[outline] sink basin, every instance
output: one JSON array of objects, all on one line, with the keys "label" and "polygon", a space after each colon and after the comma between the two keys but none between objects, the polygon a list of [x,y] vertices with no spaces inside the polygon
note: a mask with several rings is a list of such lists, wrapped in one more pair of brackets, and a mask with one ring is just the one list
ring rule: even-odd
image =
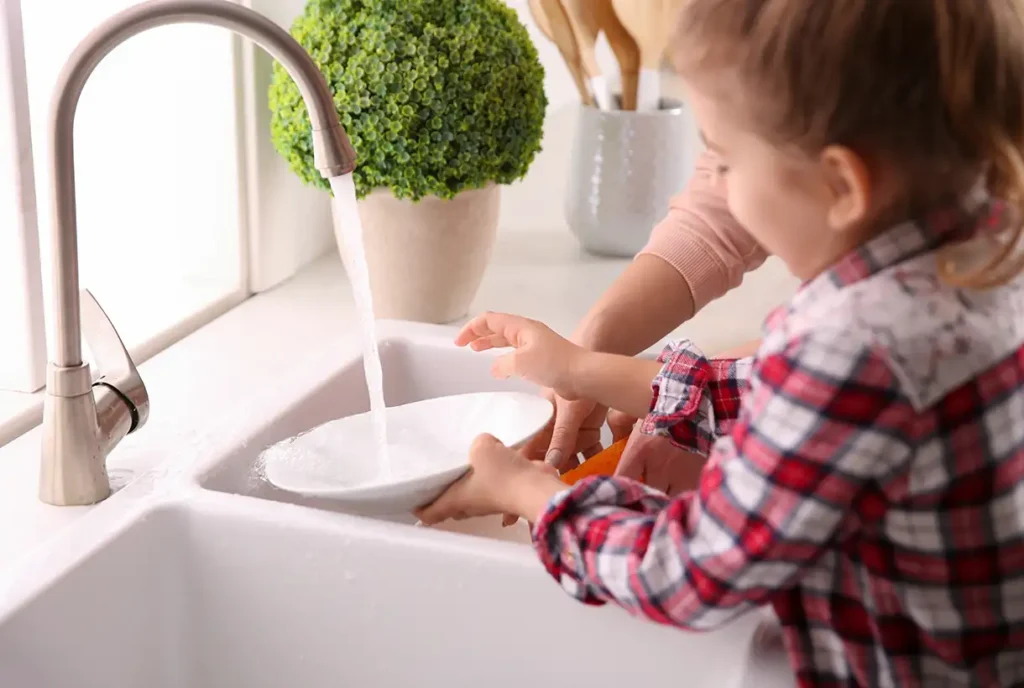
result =
[{"label": "sink basin", "polygon": [[155,505],[58,576],[38,594],[0,619],[0,672],[4,685],[34,687],[172,688],[370,686],[485,686],[516,688],[532,685],[677,686],[683,676],[688,686],[739,686],[751,635],[750,619],[713,633],[688,634],[630,618],[618,609],[585,607],[564,596],[524,548],[358,518],[223,495],[201,493],[184,502]]},{"label": "sink basin", "polygon": [[[412,525],[417,520],[409,514],[382,514],[370,507],[361,509],[329,500],[280,490],[264,478],[257,459],[264,448],[336,418],[366,412],[369,406],[361,358],[356,356],[334,371],[304,396],[287,406],[262,429],[198,475],[198,485],[208,490],[306,506],[329,511],[356,514]],[[451,344],[456,330],[452,328],[385,321],[380,324],[380,344],[385,400],[389,407],[442,396],[475,392],[508,391],[539,392],[536,386],[517,380],[496,381],[490,374],[490,361],[501,352],[476,353]],[[525,524],[503,529],[498,517],[441,525],[441,529],[505,540],[529,542],[530,536]]]},{"label": "sink basin", "polygon": [[[526,524],[501,529],[499,518],[471,519],[437,529],[414,527],[411,515],[378,516],[347,512],[334,502],[278,491],[261,478],[257,458],[264,447],[335,418],[369,409],[360,359],[340,352],[335,366],[297,365],[268,380],[268,387],[213,437],[196,437],[188,455],[138,478],[17,565],[0,572],[0,685],[33,688],[221,688],[453,686],[462,687],[681,685],[721,688],[793,686],[792,675],[778,654],[766,659],[750,649],[757,614],[710,633],[686,633],[631,618],[615,607],[589,608],[570,599],[544,572],[530,546]],[[493,354],[474,354],[451,345],[452,328],[381,323],[381,348],[387,402],[397,404],[461,392],[534,389],[525,383],[494,381],[488,371]]]}]

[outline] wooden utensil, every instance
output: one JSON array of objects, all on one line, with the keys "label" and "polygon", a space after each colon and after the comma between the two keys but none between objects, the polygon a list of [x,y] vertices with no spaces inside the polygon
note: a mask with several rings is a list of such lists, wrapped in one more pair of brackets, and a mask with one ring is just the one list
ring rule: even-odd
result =
[{"label": "wooden utensil", "polygon": [[549,21],[541,5],[541,0],[529,0],[528,4],[531,15],[538,28],[545,37],[549,40],[554,41]]},{"label": "wooden utensil", "polygon": [[531,0],[530,5],[531,12],[542,32],[549,36],[558,49],[572,76],[584,105],[594,106],[595,102],[585,77],[579,47],[572,27],[566,12],[559,0]]},{"label": "wooden utensil", "polygon": [[678,6],[674,0],[611,0],[615,11],[624,26],[634,38],[639,47],[641,55],[641,68],[639,78],[637,105],[637,110],[657,110],[660,105],[660,67],[676,17]]},{"label": "wooden utensil", "polygon": [[582,65],[587,77],[598,108],[602,110],[614,109],[606,80],[596,56],[596,43],[602,28],[593,7],[601,0],[561,0],[575,35],[581,56]]},{"label": "wooden utensil", "polygon": [[586,17],[596,25],[599,31],[603,31],[616,58],[621,76],[621,106],[623,110],[635,110],[637,101],[637,87],[641,61],[641,53],[636,41],[620,20],[614,9],[611,0],[564,0],[567,8],[571,8],[570,16]]}]

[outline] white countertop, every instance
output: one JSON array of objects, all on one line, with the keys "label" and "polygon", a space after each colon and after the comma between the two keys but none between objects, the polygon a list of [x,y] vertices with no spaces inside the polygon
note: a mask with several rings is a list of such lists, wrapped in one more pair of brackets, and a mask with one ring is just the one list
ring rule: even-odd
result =
[{"label": "white countertop", "polygon": [[[152,398],[152,414],[146,427],[123,441],[107,462],[113,476],[122,481],[161,466],[163,471],[180,469],[189,462],[190,448],[215,442],[219,431],[238,419],[234,399],[247,400],[268,393],[268,385],[280,384],[285,370],[288,378],[307,381],[318,376],[317,361],[332,360],[355,335],[356,320],[350,292],[337,256],[327,255],[282,286],[255,297],[140,366]],[[519,313],[542,321],[566,335],[629,262],[583,256],[567,231],[503,233],[472,311],[495,310]],[[95,507],[73,508],[47,506],[37,499],[39,432],[38,427],[0,449],[0,567],[44,543],[49,536]],[[764,316],[790,294],[796,283],[776,260],[748,276],[743,286],[714,303],[672,334],[689,337],[711,353],[756,338]]]}]

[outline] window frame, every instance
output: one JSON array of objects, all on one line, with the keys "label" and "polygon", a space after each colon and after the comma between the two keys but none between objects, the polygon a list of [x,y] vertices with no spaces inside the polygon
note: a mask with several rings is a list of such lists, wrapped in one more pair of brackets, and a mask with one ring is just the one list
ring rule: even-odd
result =
[{"label": "window frame", "polygon": [[[41,254],[37,202],[47,202],[37,194],[36,167],[32,146],[33,136],[46,135],[31,128],[25,47],[20,0],[0,0],[0,93],[7,93],[13,131],[0,133],[12,141],[13,160],[0,159],[0,164],[12,164],[17,187],[14,232],[0,232],[0,251],[15,256],[13,263],[23,268],[23,275],[7,276],[6,298],[21,300],[13,309],[22,315],[17,321],[5,325],[6,336],[22,338],[24,342],[13,347],[16,355],[0,357],[0,394],[36,394],[44,388],[47,354],[46,313],[51,304],[44,302],[44,265]],[[152,337],[132,347],[130,352],[136,363],[141,363],[243,302],[252,295],[253,228],[250,219],[250,199],[259,196],[251,193],[251,185],[258,180],[250,172],[249,165],[256,135],[250,124],[254,119],[251,79],[247,74],[246,41],[237,36],[232,36],[231,67],[234,86],[235,153],[238,178],[239,279],[237,287],[186,318],[170,324]]]},{"label": "window frame", "polygon": [[[252,296],[271,289],[294,276],[324,254],[336,250],[328,194],[302,184],[274,149],[269,136],[270,113],[266,102],[273,61],[260,47],[238,36],[233,36],[231,53],[234,90],[235,144],[238,177],[239,287],[185,319],[172,324],[147,341],[131,348],[130,354],[139,365],[243,303]],[[0,71],[0,94],[9,89],[13,97],[8,99],[17,114],[17,131],[11,133],[20,153],[16,156],[21,206],[16,232],[0,235],[0,250],[17,250],[18,263],[25,267],[24,287],[16,290],[25,322],[7,323],[3,329],[26,339],[26,356],[0,359],[0,446],[40,423],[48,347],[45,293],[46,257],[41,256],[37,203],[49,201],[38,197],[32,137],[47,134],[30,130],[29,96],[20,0],[0,0]],[[296,7],[286,8],[272,0],[233,0],[265,15],[287,29]]]},{"label": "window frame", "polygon": [[45,384],[46,348],[41,260],[37,216],[37,204],[25,59],[20,0],[0,0],[0,92],[6,92],[9,105],[10,130],[0,134],[10,139],[12,159],[0,161],[13,167],[15,214],[13,232],[0,232],[0,251],[12,255],[20,270],[6,277],[0,284],[17,285],[16,291],[8,286],[0,289],[17,295],[22,304],[15,306],[15,321],[4,327],[10,337],[21,339],[13,355],[0,361],[0,389],[23,393],[37,392]]}]

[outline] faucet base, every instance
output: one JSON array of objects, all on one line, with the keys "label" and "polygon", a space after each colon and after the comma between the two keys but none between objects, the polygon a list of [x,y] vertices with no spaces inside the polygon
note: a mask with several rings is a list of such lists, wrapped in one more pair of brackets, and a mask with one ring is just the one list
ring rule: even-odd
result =
[{"label": "faucet base", "polygon": [[111,491],[104,456],[97,432],[98,423],[94,398],[91,389],[87,393],[76,396],[57,396],[47,393],[44,399],[42,456],[39,489],[40,499],[45,503],[57,506],[83,506],[97,503],[109,496]]}]

